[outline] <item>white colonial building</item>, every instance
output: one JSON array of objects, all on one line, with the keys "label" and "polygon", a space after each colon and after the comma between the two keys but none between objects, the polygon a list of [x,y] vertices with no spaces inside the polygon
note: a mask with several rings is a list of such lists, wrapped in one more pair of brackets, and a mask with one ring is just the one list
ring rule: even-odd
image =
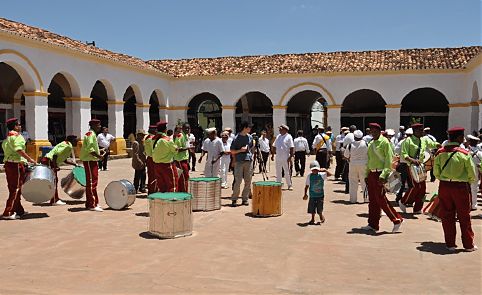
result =
[{"label": "white colonial building", "polygon": [[[442,138],[448,125],[460,125],[471,131],[482,128],[481,92],[479,88],[482,84],[482,46],[443,48],[278,55],[270,56],[230,57],[206,59],[144,61],[133,57],[108,51],[37,28],[0,18],[0,122],[13,115],[22,119],[30,138],[28,152],[38,157],[40,146],[55,144],[67,134],[81,135],[88,130],[88,120],[98,117],[116,138],[113,151],[118,154],[125,152],[125,138],[137,128],[147,129],[148,125],[163,119],[168,120],[170,128],[179,121],[188,121],[193,125],[225,127],[234,127],[242,119],[250,120],[259,129],[286,123],[293,129],[311,130],[313,117],[318,125],[330,125],[336,133],[342,125],[356,124],[360,129],[375,120],[388,128],[398,128],[399,124],[407,125],[412,117],[420,118]],[[0,140],[5,137],[5,126],[1,125]],[[313,114],[313,106],[323,113]]]}]

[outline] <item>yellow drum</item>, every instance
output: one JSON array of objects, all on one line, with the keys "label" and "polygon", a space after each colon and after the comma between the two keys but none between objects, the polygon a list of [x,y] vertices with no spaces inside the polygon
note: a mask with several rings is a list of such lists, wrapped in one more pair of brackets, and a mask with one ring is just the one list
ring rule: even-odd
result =
[{"label": "yellow drum", "polygon": [[280,182],[268,181],[262,181],[253,183],[252,206],[252,214],[255,216],[262,216],[267,217],[274,216],[278,216],[282,215],[282,193],[281,188],[282,184]]}]

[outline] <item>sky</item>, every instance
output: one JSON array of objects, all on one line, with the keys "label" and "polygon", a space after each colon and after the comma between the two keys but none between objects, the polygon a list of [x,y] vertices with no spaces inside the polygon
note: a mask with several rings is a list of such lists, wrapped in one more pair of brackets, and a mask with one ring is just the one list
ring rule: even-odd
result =
[{"label": "sky", "polygon": [[469,46],[482,44],[482,0],[242,0],[92,0],[25,0],[19,1],[1,0],[0,17],[35,26],[82,41],[95,41],[99,47],[145,59],[179,59],[184,58],[275,54],[337,51]]}]

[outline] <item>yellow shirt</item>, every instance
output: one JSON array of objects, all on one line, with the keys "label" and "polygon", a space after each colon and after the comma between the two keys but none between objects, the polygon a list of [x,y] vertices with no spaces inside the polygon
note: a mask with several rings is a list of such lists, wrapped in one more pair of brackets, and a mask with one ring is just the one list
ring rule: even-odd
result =
[{"label": "yellow shirt", "polygon": [[71,143],[67,141],[65,141],[56,145],[45,157],[46,157],[51,160],[53,160],[54,156],[57,156],[57,159],[56,164],[59,165],[66,161],[68,157],[72,154],[72,151],[73,147]]},{"label": "yellow shirt", "polygon": [[[472,160],[469,152],[459,147],[459,143],[455,142],[449,142],[446,146],[438,151],[435,157],[433,171],[436,178],[443,181],[449,181],[466,182],[470,183],[476,181],[475,166]],[[442,171],[443,167],[453,152],[455,153]]]},{"label": "yellow shirt", "polygon": [[97,137],[94,131],[91,130],[84,135],[81,149],[80,154],[80,160],[84,162],[89,161],[97,161],[100,159],[90,154],[94,152],[99,155],[99,145],[98,147]]},{"label": "yellow shirt", "polygon": [[153,141],[154,135],[148,135],[144,141],[144,145],[145,153],[147,157],[152,157],[153,151]]},{"label": "yellow shirt", "polygon": [[177,154],[177,147],[171,139],[166,135],[166,134],[162,133],[155,138],[154,139],[152,157],[154,163],[172,163],[175,155]]},{"label": "yellow shirt", "polygon": [[366,177],[371,170],[381,170],[380,178],[385,179],[390,173],[392,169],[392,160],[394,155],[393,150],[389,141],[386,137],[381,136],[376,140],[371,140],[368,146],[368,159],[366,173]]},{"label": "yellow shirt", "polygon": [[25,140],[23,136],[19,133],[15,131],[9,131],[6,139],[2,143],[2,148],[4,152],[4,162],[21,162],[25,163],[28,161],[22,157],[18,153],[18,151],[25,150]]}]

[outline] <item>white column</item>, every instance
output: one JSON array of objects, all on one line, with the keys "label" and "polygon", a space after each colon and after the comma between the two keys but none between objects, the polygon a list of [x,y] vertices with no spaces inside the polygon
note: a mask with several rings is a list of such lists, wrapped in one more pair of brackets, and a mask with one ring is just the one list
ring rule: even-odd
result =
[{"label": "white column", "polygon": [[21,99],[14,99],[13,104],[13,117],[18,118],[20,121],[21,115]]},{"label": "white column", "polygon": [[187,121],[187,107],[184,107],[172,106],[168,108],[168,129],[173,129],[176,125],[178,121],[185,122]]},{"label": "white column", "polygon": [[328,126],[331,126],[334,134],[338,134],[341,127],[341,105],[330,105],[328,106],[327,107],[327,118]]},{"label": "white column", "polygon": [[458,103],[456,104],[449,104],[449,109],[448,128],[450,128],[454,126],[460,126],[464,128],[465,128],[466,132],[471,132],[471,107],[469,103]]},{"label": "white column", "polygon": [[[160,121],[164,121],[168,122],[168,114],[167,107],[163,106],[160,106],[159,109],[159,115]],[[158,122],[153,122],[156,123]]]},{"label": "white column", "polygon": [[235,119],[235,115],[236,107],[234,106],[222,106],[222,123],[223,129],[230,127],[235,132],[236,132]]},{"label": "white column", "polygon": [[399,104],[393,104],[391,105],[386,105],[386,114],[385,119],[386,117],[385,125],[385,129],[390,129],[398,130],[400,125],[400,109],[401,105]]},{"label": "white column", "polygon": [[25,112],[26,130],[27,130],[31,140],[36,141],[48,141],[48,100],[47,102],[48,93],[38,92],[24,92],[25,100]]},{"label": "white column", "polygon": [[482,127],[482,100],[479,100],[478,103],[478,129],[477,131],[481,129]]},{"label": "white column", "polygon": [[124,101],[108,101],[108,123],[109,133],[113,135],[116,138],[123,138],[124,117],[123,114]]},{"label": "white column", "polygon": [[286,124],[286,116],[287,106],[282,106],[276,105],[278,106],[273,106],[273,132],[275,136],[279,133],[278,128],[280,125],[285,124]]},{"label": "white column", "polygon": [[148,130],[149,122],[149,110],[150,106],[148,103],[147,105],[141,104],[136,104],[136,128],[138,129],[142,129],[146,131]]},{"label": "white column", "polygon": [[[88,97],[71,97],[69,98],[65,98],[66,102],[67,116],[67,135],[77,135],[80,139],[89,129],[88,123],[91,118],[91,102],[92,98]],[[68,128],[70,124],[70,129]]]}]

